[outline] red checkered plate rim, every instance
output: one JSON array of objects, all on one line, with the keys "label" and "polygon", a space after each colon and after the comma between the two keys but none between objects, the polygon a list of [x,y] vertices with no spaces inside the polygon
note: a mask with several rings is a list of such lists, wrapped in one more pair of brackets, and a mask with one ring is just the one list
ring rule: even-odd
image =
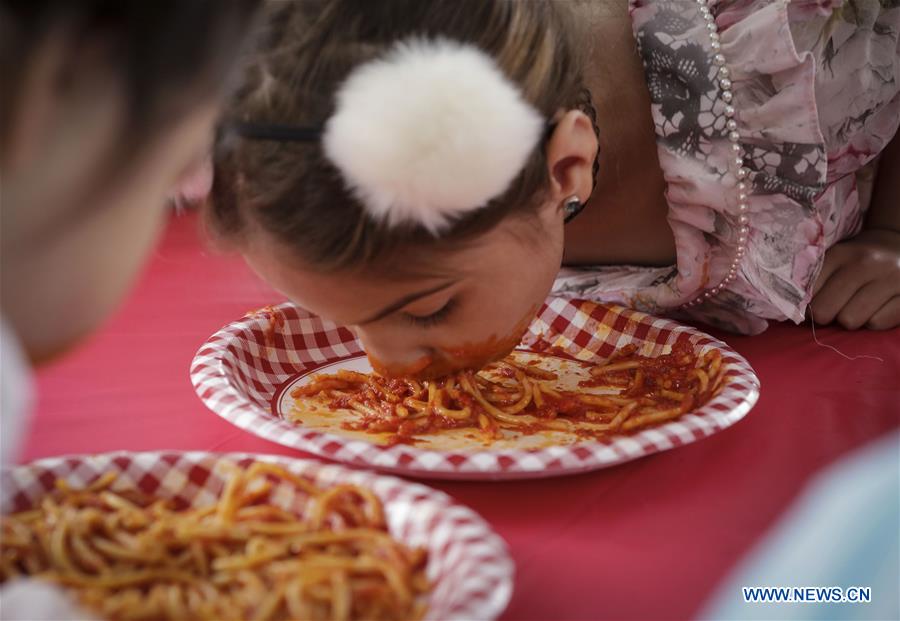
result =
[{"label": "red checkered plate rim", "polygon": [[678,339],[687,339],[699,355],[716,348],[722,356],[725,381],[719,393],[702,407],[663,425],[603,441],[587,441],[528,450],[498,449],[439,451],[402,444],[388,447],[288,422],[274,414],[270,403],[283,384],[311,369],[359,355],[363,350],[352,332],[310,314],[289,303],[254,312],[216,332],[195,354],[190,376],[198,396],[214,412],[240,428],[276,443],[350,465],[427,478],[486,480],[534,478],[571,474],[607,467],[694,442],[733,425],[747,414],[759,397],[759,380],[746,360],[722,342],[693,328],[621,307],[605,306],[585,301],[549,297],[521,342],[526,349],[542,341],[584,361],[604,361],[617,349],[634,342],[642,355],[664,354]]},{"label": "red checkered plate rim", "polygon": [[[346,483],[363,486],[373,491],[383,501],[387,523],[392,535],[404,544],[428,548],[427,574],[433,586],[425,619],[444,620],[496,619],[506,607],[512,593],[514,568],[504,542],[479,515],[452,500],[448,495],[420,484],[368,471],[355,470],[336,465],[286,457],[243,453],[167,452],[117,452],[93,455],[72,455],[39,460],[23,466],[4,468],[0,477],[0,508],[4,514],[31,508],[62,479],[75,487],[83,487],[108,471],[119,473],[113,489],[137,489],[158,497],[170,498],[193,507],[212,504],[221,492],[228,472],[225,463],[245,466],[255,461],[276,463],[322,487]],[[290,509],[293,497],[281,497],[285,509]]]}]

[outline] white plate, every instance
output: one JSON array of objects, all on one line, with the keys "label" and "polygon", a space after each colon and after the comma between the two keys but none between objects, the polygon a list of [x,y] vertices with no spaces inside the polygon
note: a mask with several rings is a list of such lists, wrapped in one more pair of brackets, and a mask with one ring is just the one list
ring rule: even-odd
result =
[{"label": "white plate", "polygon": [[546,436],[522,436],[501,444],[484,445],[481,441],[470,438],[447,444],[383,446],[379,437],[347,431],[332,423],[312,420],[296,425],[283,418],[286,406],[283,396],[287,387],[313,372],[340,368],[366,369],[360,344],[349,330],[330,324],[290,304],[264,309],[229,325],[212,336],[196,354],[190,373],[198,395],[213,412],[251,433],[283,445],[353,465],[430,478],[491,480],[556,476],[602,468],[694,442],[730,426],[747,414],[759,397],[759,380],[745,359],[722,342],[695,329],[624,308],[603,306],[588,302],[551,298],[542,308],[521,345],[532,348],[537,343],[559,348],[578,360],[601,361],[626,344],[636,344],[641,355],[665,354],[678,339],[687,339],[699,356],[714,348],[721,354],[725,381],[717,395],[697,409],[663,425],[602,441]]},{"label": "white plate", "polygon": [[189,506],[203,506],[214,502],[224,486],[225,462],[245,466],[254,461],[276,463],[320,486],[327,487],[344,482],[369,488],[383,500],[387,524],[392,535],[406,545],[428,549],[427,575],[433,585],[426,619],[447,620],[495,619],[505,609],[511,596],[514,569],[503,540],[473,511],[456,503],[448,495],[422,485],[383,475],[284,457],[238,453],[220,454],[201,452],[118,452],[95,455],[67,456],[40,460],[27,465],[3,470],[0,503],[3,514],[29,509],[52,490],[57,479],[63,479],[74,487],[84,487],[104,473],[112,471],[119,473],[112,489],[139,489],[144,493],[185,502]]}]

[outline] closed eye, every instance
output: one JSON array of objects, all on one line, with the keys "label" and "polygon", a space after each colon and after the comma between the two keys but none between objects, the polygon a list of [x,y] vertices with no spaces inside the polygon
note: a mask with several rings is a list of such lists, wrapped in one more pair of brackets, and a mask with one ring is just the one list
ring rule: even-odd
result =
[{"label": "closed eye", "polygon": [[415,326],[423,328],[428,328],[433,327],[445,321],[455,308],[456,304],[456,298],[450,298],[444,306],[438,310],[428,315],[424,316],[415,315],[408,313],[403,313],[403,317]]}]

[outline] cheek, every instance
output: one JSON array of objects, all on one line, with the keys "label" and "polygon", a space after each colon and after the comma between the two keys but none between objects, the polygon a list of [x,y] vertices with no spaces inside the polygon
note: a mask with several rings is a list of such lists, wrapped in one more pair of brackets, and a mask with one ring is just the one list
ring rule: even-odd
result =
[{"label": "cheek", "polygon": [[447,328],[427,333],[394,332],[377,342],[382,343],[376,346],[370,334],[363,340],[375,371],[387,376],[412,376],[421,379],[431,379],[463,370],[480,368],[492,361],[504,357],[517,346],[541,306],[552,283],[552,277],[555,272],[551,270],[549,276],[533,271],[528,278],[523,278],[480,288],[478,293],[473,293],[460,316],[452,321]]},{"label": "cheek", "polygon": [[513,262],[505,269],[498,269],[493,277],[486,278],[478,288],[475,301],[468,306],[467,316],[437,349],[456,368],[478,368],[509,353],[520,341],[551,289],[558,267],[552,253],[537,253],[529,259],[523,256],[521,262]]},{"label": "cheek", "polygon": [[78,296],[86,322],[97,324],[112,311],[129,288],[141,266],[160,235],[164,222],[165,207],[162,198],[154,200],[135,201],[109,209],[110,216],[97,223],[96,227],[83,237],[84,243],[73,268],[78,270],[87,283]]},{"label": "cheek", "polygon": [[472,314],[468,327],[471,332],[484,338],[493,335],[503,336],[513,331],[521,324],[525,316],[532,316],[537,312],[549,293],[559,268],[558,255],[552,248],[541,248],[532,253],[523,252],[518,256],[513,256],[480,279],[477,291],[477,301],[470,310]]},{"label": "cheek", "polygon": [[453,369],[477,369],[494,360],[504,357],[517,346],[529,326],[540,306],[539,301],[528,305],[520,305],[521,310],[504,316],[503,327],[479,339],[468,340],[438,347],[442,359],[446,361],[446,366]]},{"label": "cheek", "polygon": [[29,355],[37,362],[46,360],[67,349],[96,328],[115,308],[127,290],[147,253],[158,236],[163,220],[164,206],[143,201],[134,201],[129,203],[95,205],[96,212],[62,233],[34,254],[29,263],[15,270],[14,277],[18,282],[4,283],[29,294],[19,298],[15,312],[19,315],[17,323]]}]

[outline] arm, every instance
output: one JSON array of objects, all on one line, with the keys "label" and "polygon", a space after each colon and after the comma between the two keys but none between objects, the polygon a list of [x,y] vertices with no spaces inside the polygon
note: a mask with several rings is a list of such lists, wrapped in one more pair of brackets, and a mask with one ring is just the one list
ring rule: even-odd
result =
[{"label": "arm", "polygon": [[883,150],[876,177],[872,200],[863,230],[856,236],[834,246],[826,252],[824,265],[815,286],[811,309],[812,316],[817,323],[826,324],[836,321],[849,330],[866,326],[871,329],[890,329],[900,326],[900,131]]}]

